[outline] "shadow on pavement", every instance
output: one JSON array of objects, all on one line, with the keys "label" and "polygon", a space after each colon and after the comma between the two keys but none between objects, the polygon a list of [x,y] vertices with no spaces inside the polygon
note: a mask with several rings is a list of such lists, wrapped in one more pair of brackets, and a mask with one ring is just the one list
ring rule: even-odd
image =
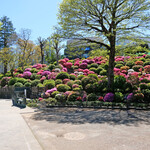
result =
[{"label": "shadow on pavement", "polygon": [[105,123],[113,125],[119,125],[121,124],[129,126],[137,126],[142,123],[143,124],[145,124],[150,125],[150,120],[149,115],[150,117],[150,111],[141,111],[131,110],[128,112],[124,110],[108,110],[84,109],[60,108],[48,108],[50,109],[37,110],[35,114],[32,117],[32,119],[37,120],[45,120],[51,122],[64,123],[79,124],[83,124],[88,123],[93,124],[98,123],[96,124],[101,124]]}]

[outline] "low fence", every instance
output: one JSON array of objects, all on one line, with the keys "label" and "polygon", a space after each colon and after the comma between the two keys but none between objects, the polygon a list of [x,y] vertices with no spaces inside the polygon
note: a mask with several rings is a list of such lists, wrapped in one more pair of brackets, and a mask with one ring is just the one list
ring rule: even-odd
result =
[{"label": "low fence", "polygon": [[14,89],[13,87],[7,87],[3,88],[0,88],[0,98],[6,99],[10,99],[12,96]]},{"label": "low fence", "polygon": [[[45,88],[31,87],[33,88],[27,88],[27,97],[30,98],[36,98],[41,95],[41,94],[45,92]],[[11,99],[14,92],[14,89],[16,88],[12,87],[3,87],[5,88],[0,88],[0,98],[7,99]]]}]

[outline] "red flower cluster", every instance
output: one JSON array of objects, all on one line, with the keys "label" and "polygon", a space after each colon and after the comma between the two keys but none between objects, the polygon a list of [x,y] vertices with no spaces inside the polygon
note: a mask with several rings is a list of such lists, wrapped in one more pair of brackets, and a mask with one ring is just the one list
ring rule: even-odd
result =
[{"label": "red flower cluster", "polygon": [[99,101],[103,101],[103,97],[101,95],[98,99]]},{"label": "red flower cluster", "polygon": [[78,100],[82,100],[82,98],[83,97],[79,96],[75,99]]}]

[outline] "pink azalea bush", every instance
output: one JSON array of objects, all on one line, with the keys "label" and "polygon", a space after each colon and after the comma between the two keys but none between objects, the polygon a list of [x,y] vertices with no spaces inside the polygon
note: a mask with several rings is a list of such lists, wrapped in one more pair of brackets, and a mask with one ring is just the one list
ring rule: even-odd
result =
[{"label": "pink azalea bush", "polygon": [[32,74],[31,72],[27,71],[23,73],[23,77],[26,78],[30,78]]}]

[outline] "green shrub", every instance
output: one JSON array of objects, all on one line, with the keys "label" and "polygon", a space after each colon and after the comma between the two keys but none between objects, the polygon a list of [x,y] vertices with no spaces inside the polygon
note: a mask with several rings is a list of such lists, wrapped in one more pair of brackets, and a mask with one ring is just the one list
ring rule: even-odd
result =
[{"label": "green shrub", "polygon": [[96,63],[92,63],[90,66],[90,68],[98,68],[98,64]]},{"label": "green shrub", "polygon": [[120,68],[124,66],[123,64],[117,64],[116,63],[115,68]]},{"label": "green shrub", "polygon": [[125,84],[123,86],[124,91],[127,93],[131,93],[133,89],[132,84],[128,82],[125,82]]},{"label": "green shrub", "polygon": [[92,84],[96,82],[96,79],[91,77],[85,77],[83,78],[82,78],[81,82],[84,89],[86,85],[91,83]]},{"label": "green shrub", "polygon": [[145,62],[146,60],[146,59],[142,57],[143,58],[139,58],[139,61],[141,61]]},{"label": "green shrub", "polygon": [[143,102],[144,96],[144,94],[140,92],[136,93],[134,95],[134,100],[137,102]]},{"label": "green shrub", "polygon": [[56,95],[60,93],[59,91],[54,91],[51,95],[51,97],[55,98]]},{"label": "green shrub", "polygon": [[60,94],[56,94],[55,99],[59,102],[64,103],[66,100],[66,95],[63,93],[58,93]]},{"label": "green shrub", "polygon": [[142,90],[143,95],[144,93],[144,101],[146,102],[150,102],[150,90],[148,89],[144,89],[145,90]]},{"label": "green shrub", "polygon": [[103,69],[102,72],[101,70],[99,74],[102,75],[107,75],[107,71]]},{"label": "green shrub", "polygon": [[150,65],[150,60],[146,60],[144,63],[144,66],[149,65]]},{"label": "green shrub", "polygon": [[48,67],[48,68],[51,72],[55,67],[55,65],[54,64],[50,64]]},{"label": "green shrub", "polygon": [[97,98],[96,94],[92,93],[87,96],[87,101],[96,101],[97,99]]},{"label": "green shrub", "polygon": [[147,84],[149,91],[150,89],[150,83]]},{"label": "green shrub", "polygon": [[90,65],[87,65],[87,69],[90,69]]},{"label": "green shrub", "polygon": [[67,82],[67,84],[72,90],[72,86],[74,83],[74,81],[71,80]]},{"label": "green shrub", "polygon": [[73,91],[77,92],[81,92],[81,88],[79,87],[75,88],[73,88]]},{"label": "green shrub", "polygon": [[131,69],[135,64],[134,61],[128,61],[126,64],[127,67],[128,65]]},{"label": "green shrub", "polygon": [[61,79],[57,79],[56,81],[55,79],[55,85],[62,84],[63,83]]},{"label": "green shrub", "polygon": [[141,80],[141,83],[150,83],[150,80],[149,80],[145,78]]},{"label": "green shrub", "polygon": [[14,87],[23,87],[24,85],[20,82],[16,82],[14,85]]},{"label": "green shrub", "polygon": [[56,65],[55,68],[59,68],[61,71],[63,67],[61,66],[63,65],[58,64],[60,65]]},{"label": "green shrub", "polygon": [[81,79],[85,77],[85,75],[80,75],[76,78],[79,80],[83,80]]},{"label": "green shrub", "polygon": [[107,90],[106,86],[107,88],[108,80],[101,80],[97,83],[98,82],[94,83],[95,91],[96,92],[102,92],[102,93],[106,91]]},{"label": "green shrub", "polygon": [[81,80],[75,80],[74,83],[75,84],[81,85],[81,83],[82,85]]},{"label": "green shrub", "polygon": [[55,81],[51,79],[52,80],[44,80],[43,85],[44,83],[44,87],[45,86],[49,89],[51,89],[55,87]]},{"label": "green shrub", "polygon": [[85,91],[88,93],[90,93],[94,92],[94,85],[92,84],[87,84],[85,87]]},{"label": "green shrub", "polygon": [[10,77],[12,75],[10,71],[8,71],[5,75],[5,77]]},{"label": "green shrub", "polygon": [[65,92],[70,90],[71,89],[68,85],[64,84],[60,84],[58,85],[57,86],[57,90],[60,92]]},{"label": "green shrub", "polygon": [[7,77],[3,77],[0,82],[0,85],[3,87],[8,84],[9,80],[9,78]]},{"label": "green shrub", "polygon": [[11,78],[8,83],[9,87],[10,86],[14,85],[17,81],[17,78]]},{"label": "green shrub", "polygon": [[95,68],[90,68],[89,71],[92,71],[96,73],[97,69]]},{"label": "green shrub", "polygon": [[41,75],[37,75],[36,74],[35,79],[41,79]]},{"label": "green shrub", "polygon": [[40,82],[40,80],[36,79],[32,81],[31,80],[31,85],[32,87],[37,86]]},{"label": "green shrub", "polygon": [[17,82],[21,82],[20,83],[24,84],[29,80],[22,78],[17,78]]},{"label": "green shrub", "polygon": [[91,77],[97,80],[98,82],[98,76],[95,74],[89,74],[88,77]]},{"label": "green shrub", "polygon": [[105,69],[106,71],[108,68],[108,63],[104,63],[106,64],[101,64],[101,67]]},{"label": "green shrub", "polygon": [[46,87],[41,83],[39,83],[38,82],[37,87],[42,88]]},{"label": "green shrub", "polygon": [[38,107],[37,103],[28,103],[27,106],[29,107],[33,107],[37,108]]},{"label": "green shrub", "polygon": [[69,79],[71,80],[75,80],[76,78],[76,76],[71,74],[70,76],[69,74]]},{"label": "green shrub", "polygon": [[143,70],[143,66],[141,65],[134,65],[132,68],[134,71],[139,72],[139,69],[142,68]]},{"label": "green shrub", "polygon": [[143,90],[148,89],[148,85],[145,83],[141,83],[139,84],[140,90]]},{"label": "green shrub", "polygon": [[29,71],[32,73],[37,73],[39,71],[35,68],[33,68]]},{"label": "green shrub", "polygon": [[31,82],[27,82],[23,85],[26,87],[31,87]]},{"label": "green shrub", "polygon": [[77,92],[73,92],[70,94],[69,95],[67,99],[67,101],[76,101],[76,100],[79,95]]},{"label": "green shrub", "polygon": [[126,83],[126,78],[123,76],[118,76],[120,75],[116,76],[115,75],[114,82],[114,87],[117,88],[122,89],[124,84]]},{"label": "green shrub", "polygon": [[150,55],[146,55],[145,57],[146,59],[150,59]]},{"label": "green shrub", "polygon": [[57,104],[57,100],[54,98],[49,97],[48,99],[47,97],[46,101],[45,99],[46,105],[51,106],[55,106]]},{"label": "green shrub", "polygon": [[17,72],[22,73],[23,73],[23,69],[20,67],[18,67],[17,70]]},{"label": "green shrub", "polygon": [[72,66],[74,70],[80,68],[77,66]]},{"label": "green shrub", "polygon": [[[36,76],[36,73],[32,73],[31,77],[30,78],[31,80],[35,80]],[[35,68],[34,67],[34,69],[35,69]]]},{"label": "green shrub", "polygon": [[101,67],[99,67],[96,69],[96,73],[99,74],[101,70],[102,72],[103,68]]},{"label": "green shrub", "polygon": [[57,74],[56,79],[63,79],[61,80],[65,79],[68,79],[69,78],[69,74],[66,72],[61,72]]},{"label": "green shrub", "polygon": [[133,89],[134,91],[138,90],[138,89],[137,85],[133,85]]},{"label": "green shrub", "polygon": [[122,61],[115,61],[115,64],[123,64],[124,66],[124,62]]},{"label": "green shrub", "polygon": [[120,92],[115,92],[115,101],[120,102],[118,101],[123,101],[124,97],[124,95]]}]

